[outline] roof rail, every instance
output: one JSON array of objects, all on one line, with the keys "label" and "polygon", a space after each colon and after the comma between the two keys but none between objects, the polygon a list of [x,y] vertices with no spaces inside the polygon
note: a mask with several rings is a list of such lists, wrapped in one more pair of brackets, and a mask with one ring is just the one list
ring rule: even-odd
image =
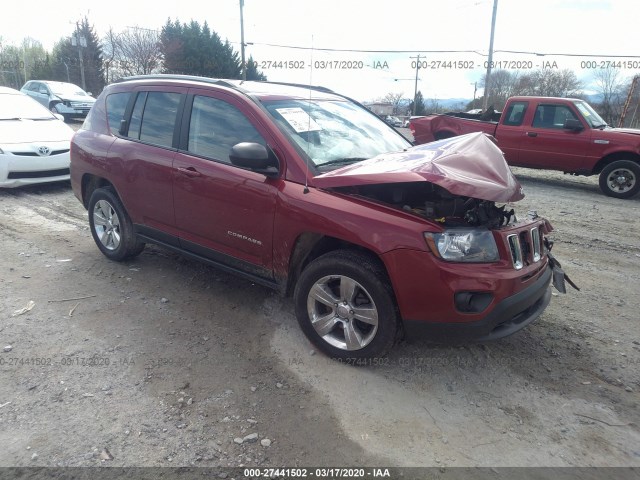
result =
[{"label": "roof rail", "polygon": [[[196,81],[218,85],[234,89],[243,93],[248,94],[248,90],[242,88],[243,80],[238,84],[230,83],[230,80],[240,80],[238,79],[217,79],[209,77],[204,77],[191,75],[173,74],[153,74],[149,75],[140,75],[121,78],[113,83],[138,80],[183,80]],[[365,108],[361,103],[352,98],[334,91],[326,87],[295,83],[285,82],[258,81],[253,82],[261,83],[288,86],[307,89],[338,96],[353,102]]]},{"label": "roof rail", "polygon": [[231,88],[237,89],[237,86],[224,79],[220,79],[190,75],[174,74],[152,74],[148,75],[140,75],[124,77],[115,81],[114,83],[118,83],[126,81],[145,80],[181,80],[196,81],[224,86]]},{"label": "roof rail", "polygon": [[[138,75],[120,78],[113,83],[117,83],[126,81],[145,80],[182,80],[197,81],[226,86],[236,89],[240,89],[237,84],[231,83],[228,80],[240,80],[238,79],[221,79],[191,75],[175,74],[152,74],[148,75]],[[263,83],[287,86],[303,88],[331,94],[337,94],[333,91],[326,87],[295,83],[285,82],[259,81],[254,81],[257,83]],[[245,82],[241,81],[240,85]]]}]

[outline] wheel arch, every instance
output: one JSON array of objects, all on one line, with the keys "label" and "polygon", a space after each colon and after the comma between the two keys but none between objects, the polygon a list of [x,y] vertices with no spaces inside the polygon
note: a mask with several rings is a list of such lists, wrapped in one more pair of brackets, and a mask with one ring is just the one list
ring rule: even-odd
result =
[{"label": "wheel arch", "polygon": [[90,174],[84,174],[82,178],[81,185],[82,202],[86,210],[88,207],[90,199],[92,194],[96,189],[104,187],[110,187],[114,188],[112,183],[105,178]]},{"label": "wheel arch", "polygon": [[292,295],[294,288],[301,273],[307,265],[317,258],[327,253],[338,250],[352,250],[357,251],[366,255],[379,264],[387,276],[390,276],[384,263],[378,254],[372,250],[361,245],[355,244],[338,238],[311,232],[304,232],[297,237],[290,258],[285,293],[288,296]]},{"label": "wheel arch", "polygon": [[458,135],[454,132],[450,130],[442,129],[444,130],[438,130],[438,131],[434,133],[434,138],[436,141],[439,140],[450,138],[457,136]]},{"label": "wheel arch", "polygon": [[628,160],[636,162],[640,165],[640,155],[636,153],[629,151],[620,151],[618,152],[614,152],[607,155],[602,158],[597,162],[592,171],[592,174],[600,174],[605,167],[615,161],[622,160]]}]

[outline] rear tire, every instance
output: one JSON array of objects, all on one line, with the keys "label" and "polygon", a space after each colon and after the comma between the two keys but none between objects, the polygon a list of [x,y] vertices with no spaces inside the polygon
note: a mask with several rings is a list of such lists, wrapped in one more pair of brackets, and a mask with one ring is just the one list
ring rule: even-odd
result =
[{"label": "rear tire", "polygon": [[386,272],[378,259],[370,255],[350,250],[340,250],[325,254],[311,262],[300,275],[294,293],[296,315],[301,328],[307,337],[317,348],[330,357],[358,364],[362,361],[385,355],[399,336],[400,322],[393,292]]},{"label": "rear tire", "polygon": [[606,166],[602,171],[599,177],[599,184],[600,188],[604,194],[615,198],[626,199],[635,196],[640,190],[640,165],[636,162],[629,160],[617,160]]},{"label": "rear tire", "polygon": [[95,189],[90,198],[88,207],[89,221],[92,235],[97,246],[106,257],[115,261],[122,261],[139,255],[145,247],[145,243],[138,241],[134,232],[133,225],[122,203],[111,186]]}]

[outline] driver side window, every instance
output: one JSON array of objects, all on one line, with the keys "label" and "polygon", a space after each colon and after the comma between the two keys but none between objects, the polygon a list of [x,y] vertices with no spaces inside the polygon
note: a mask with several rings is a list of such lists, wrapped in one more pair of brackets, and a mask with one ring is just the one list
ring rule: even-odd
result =
[{"label": "driver side window", "polygon": [[230,163],[229,154],[232,147],[241,142],[252,142],[266,146],[266,142],[263,138],[242,112],[232,105],[224,101],[215,98],[202,96],[194,96],[189,126],[188,151],[196,155],[225,163]]},{"label": "driver side window", "polygon": [[571,119],[579,120],[578,119],[575,114],[565,105],[539,105],[536,109],[532,126],[537,128],[558,129],[562,129],[566,120]]}]

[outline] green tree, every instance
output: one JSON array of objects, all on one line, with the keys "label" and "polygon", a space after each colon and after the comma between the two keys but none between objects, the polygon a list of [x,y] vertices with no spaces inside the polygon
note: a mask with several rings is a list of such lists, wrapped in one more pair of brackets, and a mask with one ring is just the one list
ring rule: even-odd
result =
[{"label": "green tree", "polygon": [[267,77],[263,73],[258,70],[257,65],[257,61],[256,63],[251,55],[250,55],[247,64],[246,80],[262,81],[266,81]]},{"label": "green tree", "polygon": [[[228,41],[222,42],[218,34],[210,29],[206,22],[201,26],[197,21],[192,21],[188,24],[168,19],[160,35],[160,47],[164,61],[164,72],[169,73],[194,75],[217,78],[227,78],[236,79],[241,78],[241,68],[239,56]],[[247,78],[258,79],[266,78],[253,66],[247,70]]]},{"label": "green tree", "polygon": [[40,68],[46,65],[47,57],[47,53],[40,42],[29,37],[23,39],[19,46],[9,45],[4,45],[0,42],[0,84],[9,86],[20,89],[28,79],[34,78],[34,72],[38,72]]},{"label": "green tree", "polygon": [[[410,109],[413,115],[419,116],[420,115],[426,115],[426,111],[423,94],[419,90],[416,94],[415,99],[410,104]],[[415,103],[415,109],[414,106],[414,101]]]},{"label": "green tree", "polygon": [[[52,77],[46,79],[73,83],[84,88],[95,95],[99,94],[105,85],[102,49],[95,33],[86,16],[71,33],[69,37],[61,39],[54,45],[51,66]],[[82,80],[82,70],[84,70],[84,86]],[[77,41],[80,36],[80,47]]]}]

